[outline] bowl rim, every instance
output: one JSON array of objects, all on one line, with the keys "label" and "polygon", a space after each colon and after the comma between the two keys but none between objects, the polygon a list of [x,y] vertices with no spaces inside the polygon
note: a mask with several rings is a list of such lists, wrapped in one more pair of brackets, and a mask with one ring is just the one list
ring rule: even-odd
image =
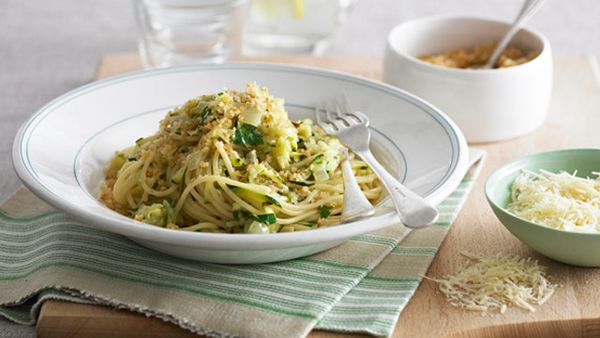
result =
[{"label": "bowl rim", "polygon": [[264,235],[254,234],[218,234],[194,232],[190,233],[152,226],[139,227],[144,223],[136,224],[129,218],[81,210],[38,183],[27,170],[20,152],[29,123],[54,104],[81,91],[108,84],[113,81],[136,78],[143,75],[159,75],[165,73],[212,68],[240,67],[249,69],[253,67],[275,71],[285,71],[285,69],[295,69],[299,71],[334,76],[349,81],[378,87],[387,92],[395,92],[410,102],[439,117],[453,133],[458,147],[456,166],[450,177],[437,188],[437,199],[432,201],[436,203],[449,194],[458,186],[468,167],[468,147],[463,134],[456,124],[444,113],[428,102],[410,93],[382,82],[343,72],[313,67],[261,62],[231,62],[217,65],[196,65],[136,71],[110,77],[74,89],[54,99],[38,110],[22,125],[15,137],[13,145],[12,160],[15,171],[26,186],[39,197],[54,207],[86,222],[97,225],[102,229],[138,239],[168,244],[175,242],[182,247],[197,247],[222,249],[226,247],[247,250],[280,249],[343,240],[355,235],[372,232],[391,225],[400,223],[398,216],[393,211],[348,224],[341,229],[336,226],[325,227],[308,231]]},{"label": "bowl rim", "polygon": [[[536,153],[511,161],[503,165],[487,177],[484,189],[486,198],[491,207],[496,209],[518,221],[541,229],[559,234],[572,236],[593,237],[600,238],[600,232],[595,233],[589,232],[578,232],[559,229],[533,222],[519,216],[513,213],[495,201],[491,196],[492,189],[496,188],[492,181],[511,174],[515,172],[514,167],[525,161],[535,158],[550,155],[580,151],[585,151],[596,152],[600,156],[600,148],[567,148]],[[506,227],[507,227],[504,223],[500,222]]]},{"label": "bowl rim", "polygon": [[399,30],[411,25],[424,22],[465,21],[477,21],[485,23],[490,23],[501,24],[508,27],[512,23],[505,21],[483,16],[470,16],[462,15],[443,14],[439,15],[435,15],[415,18],[401,23],[393,27],[388,34],[386,41],[386,49],[394,55],[402,58],[423,69],[456,75],[461,74],[467,76],[486,76],[490,74],[507,74],[525,70],[534,66],[539,63],[542,56],[551,53],[550,43],[547,37],[537,30],[526,26],[520,29],[530,34],[541,41],[542,47],[540,51],[536,57],[529,61],[515,66],[502,68],[482,69],[458,68],[446,67],[429,63],[403,51],[399,50],[392,40],[397,35]]}]

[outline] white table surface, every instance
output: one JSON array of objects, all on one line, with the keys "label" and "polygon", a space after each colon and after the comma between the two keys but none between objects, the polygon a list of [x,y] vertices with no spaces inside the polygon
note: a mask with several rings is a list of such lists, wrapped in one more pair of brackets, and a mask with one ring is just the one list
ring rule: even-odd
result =
[{"label": "white table surface", "polygon": [[[98,60],[102,54],[117,52],[132,52],[136,50],[136,32],[132,14],[131,2],[123,0],[104,0],[92,1],[70,0],[53,1],[43,0],[0,0],[0,159],[0,201],[9,196],[20,184],[13,170],[10,156],[12,141],[19,125],[38,108],[51,99],[73,88],[93,80]],[[387,32],[395,25],[408,19],[425,15],[446,14],[478,15],[510,20],[515,14],[522,1],[516,0],[429,0],[425,1],[409,0],[359,0],[349,19],[335,35],[331,45],[325,53],[331,55],[381,55]],[[546,5],[532,21],[531,25],[547,35],[556,54],[587,54],[600,55],[600,0],[548,0]],[[34,328],[14,325],[0,319],[0,337],[35,337]]]}]

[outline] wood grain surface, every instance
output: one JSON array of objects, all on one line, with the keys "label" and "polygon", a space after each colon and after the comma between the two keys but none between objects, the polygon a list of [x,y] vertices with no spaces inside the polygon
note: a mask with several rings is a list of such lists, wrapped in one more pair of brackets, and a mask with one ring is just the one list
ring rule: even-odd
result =
[{"label": "wood grain surface", "polygon": [[[550,280],[559,285],[555,295],[535,312],[530,313],[519,309],[510,309],[503,315],[486,316],[453,308],[447,304],[432,282],[424,281],[401,315],[393,337],[600,337],[600,269],[574,267],[555,262],[537,254],[513,237],[494,216],[485,199],[483,192],[484,181],[491,172],[506,162],[529,154],[552,149],[582,147],[600,147],[600,85],[596,60],[586,56],[556,58],[553,96],[548,119],[542,128],[527,136],[503,142],[475,145],[488,151],[488,158],[484,169],[457,220],[454,224],[428,272],[428,276],[437,277],[458,271],[466,261],[459,253],[464,251],[481,255],[493,255],[499,252],[534,257],[547,267]],[[58,337],[131,337],[143,335],[149,337],[185,337],[193,335],[174,325],[133,313],[97,306],[48,301],[43,305],[37,328],[39,338]],[[268,61],[309,65],[335,69],[377,79],[381,78],[381,60],[370,58],[336,58],[278,57],[251,61]],[[98,69],[99,78],[139,69],[141,64],[135,55],[110,55],[103,58]],[[340,337],[345,335],[315,330],[309,337]]]}]

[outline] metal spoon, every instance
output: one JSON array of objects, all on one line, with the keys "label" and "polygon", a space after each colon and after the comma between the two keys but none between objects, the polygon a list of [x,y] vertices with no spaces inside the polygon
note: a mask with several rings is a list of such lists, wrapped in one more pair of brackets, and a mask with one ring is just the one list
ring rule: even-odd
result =
[{"label": "metal spoon", "polygon": [[375,209],[362,192],[357,182],[351,167],[348,155],[348,150],[344,147],[342,151],[343,155],[342,170],[344,186],[344,195],[343,199],[344,201],[342,213],[342,222],[349,222],[364,217],[372,215],[375,211]]},{"label": "metal spoon", "polygon": [[489,58],[487,62],[482,68],[487,69],[495,68],[494,67],[500,55],[510,42],[516,33],[524,26],[526,22],[530,20],[537,11],[541,8],[545,1],[546,0],[525,0],[523,5],[518,15],[496,47],[490,58]]}]

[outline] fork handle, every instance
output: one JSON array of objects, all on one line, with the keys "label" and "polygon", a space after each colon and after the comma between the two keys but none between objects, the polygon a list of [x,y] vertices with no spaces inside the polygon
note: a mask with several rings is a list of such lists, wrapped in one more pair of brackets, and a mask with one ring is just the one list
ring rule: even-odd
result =
[{"label": "fork handle", "polygon": [[374,157],[370,151],[366,150],[357,153],[370,167],[381,181],[388,192],[402,222],[406,226],[410,228],[420,228],[431,224],[437,220],[439,214],[437,209],[418,195],[407,188],[385,170]]}]

